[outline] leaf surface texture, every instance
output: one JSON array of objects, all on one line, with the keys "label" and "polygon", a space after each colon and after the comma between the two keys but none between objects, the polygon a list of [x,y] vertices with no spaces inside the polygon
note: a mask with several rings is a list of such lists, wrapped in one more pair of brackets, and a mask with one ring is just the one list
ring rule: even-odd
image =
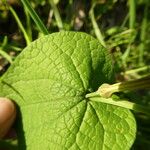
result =
[{"label": "leaf surface texture", "polygon": [[136,126],[134,118],[129,110],[111,105],[89,101],[85,96],[87,93],[95,91],[103,83],[108,83],[112,80],[113,72],[111,58],[107,51],[101,45],[96,39],[84,33],[66,32],[59,32],[41,38],[35,41],[28,46],[23,51],[1,79],[0,89],[1,91],[0,96],[5,96],[15,101],[19,108],[17,124],[17,130],[19,142],[19,149],[36,150],[118,150],[129,150],[135,138]]}]

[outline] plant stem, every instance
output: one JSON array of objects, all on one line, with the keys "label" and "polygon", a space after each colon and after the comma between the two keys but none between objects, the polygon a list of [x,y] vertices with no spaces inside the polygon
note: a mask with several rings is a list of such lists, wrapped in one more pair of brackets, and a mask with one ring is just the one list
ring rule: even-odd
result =
[{"label": "plant stem", "polygon": [[138,68],[136,69],[128,70],[124,73],[127,74],[132,74],[144,71],[146,71],[150,70],[150,66],[145,66],[143,67]]},{"label": "plant stem", "polygon": [[1,55],[5,58],[6,58],[7,61],[11,63],[12,63],[12,60],[10,56],[4,51],[0,48],[0,55]]},{"label": "plant stem", "polygon": [[86,94],[85,98],[86,97],[87,98],[99,96],[99,92],[97,91],[95,92],[94,92]]},{"label": "plant stem", "polygon": [[[134,0],[129,0],[129,29],[130,29],[134,30],[135,26],[136,14],[136,1]],[[126,60],[128,57],[130,53],[131,49],[131,45],[133,42],[135,38],[135,36],[133,36],[130,41],[128,46],[127,47],[127,48],[122,57],[122,58],[124,65],[126,64]]]},{"label": "plant stem", "polygon": [[24,7],[26,7],[26,8],[29,12],[29,13],[34,21],[41,32],[45,35],[49,34],[49,33],[45,26],[37,14],[31,6],[29,2],[27,1],[29,0],[21,0],[22,4],[23,2]]},{"label": "plant stem", "polygon": [[129,81],[117,83],[112,85],[106,84],[102,84],[96,92],[90,93],[86,95],[86,98],[93,97],[100,95],[102,97],[107,98],[111,97],[112,94],[116,92],[130,91],[134,90],[145,89],[147,88],[148,90],[150,87],[150,76],[145,76],[147,77],[142,77],[144,78]]},{"label": "plant stem", "polygon": [[129,0],[129,27],[130,29],[134,29],[135,25],[136,15],[136,1],[134,0]]},{"label": "plant stem", "polygon": [[96,21],[94,13],[94,9],[95,5],[93,5],[89,13],[90,18],[92,22],[93,27],[97,38],[104,47],[106,47],[106,44],[105,44],[103,36]]},{"label": "plant stem", "polygon": [[15,51],[22,51],[22,48],[11,45],[7,44],[6,48],[11,49]]},{"label": "plant stem", "polygon": [[26,16],[26,20],[27,32],[30,38],[30,41],[32,41],[32,32],[31,25],[31,21],[29,13],[26,8],[27,7],[24,7],[24,11]]},{"label": "plant stem", "polygon": [[61,19],[59,11],[53,0],[49,0],[49,2],[54,12],[54,14],[58,28],[60,29],[58,30],[63,30],[63,26],[62,19]]},{"label": "plant stem", "polygon": [[111,85],[107,84],[103,84],[102,87],[101,85],[97,92],[103,97],[107,98],[111,96],[113,93],[118,92],[129,91],[143,89],[150,88],[150,76],[146,77],[143,77],[143,78],[130,81],[122,82]]},{"label": "plant stem", "polygon": [[29,45],[30,43],[31,42],[29,37],[27,33],[20,20],[13,8],[10,6],[9,5],[9,9],[12,14],[14,17],[19,27],[23,34],[26,41],[26,44]]},{"label": "plant stem", "polygon": [[149,3],[150,2],[146,1],[147,2],[145,6],[144,12],[144,16],[142,21],[141,30],[140,38],[141,42],[139,49],[139,62],[140,66],[143,65],[143,57],[144,55],[145,43],[144,44],[146,36],[147,23],[148,11]]},{"label": "plant stem", "polygon": [[120,28],[123,28],[126,24],[129,18],[129,12],[125,17],[122,24],[121,24]]},{"label": "plant stem", "polygon": [[133,103],[133,102],[128,101],[124,100],[116,101],[111,98],[105,99],[107,98],[97,97],[90,97],[89,100],[91,101],[100,102],[113,105],[129,109],[134,110],[134,111],[144,113],[150,116],[150,109],[141,105]]},{"label": "plant stem", "polygon": [[[131,35],[130,41],[128,45],[127,44],[127,48],[122,56],[122,60],[124,65],[126,65],[126,61],[130,53],[132,44],[133,43],[136,36],[136,33],[135,35]],[[132,29],[130,29],[134,32],[136,30]]]},{"label": "plant stem", "polygon": [[124,65],[126,66],[126,61],[129,55],[131,48],[131,46],[132,42],[130,41],[123,55],[122,56],[122,60]]}]

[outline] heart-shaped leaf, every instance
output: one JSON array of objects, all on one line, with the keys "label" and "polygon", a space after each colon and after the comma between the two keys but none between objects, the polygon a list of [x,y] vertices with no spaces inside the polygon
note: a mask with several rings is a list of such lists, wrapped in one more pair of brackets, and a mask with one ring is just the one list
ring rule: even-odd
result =
[{"label": "heart-shaped leaf", "polygon": [[135,138],[136,126],[134,118],[129,110],[111,105],[102,103],[93,102],[85,98],[86,93],[95,91],[103,82],[110,82],[111,78],[113,77],[112,64],[110,56],[97,40],[90,36],[84,33],[70,32],[59,32],[41,38],[32,43],[27,47],[24,50],[1,79],[0,88],[1,91],[0,96],[5,96],[14,100],[17,104],[19,109],[17,121],[17,130],[20,149],[33,150],[68,150],[89,150],[128,150],[131,146]]}]

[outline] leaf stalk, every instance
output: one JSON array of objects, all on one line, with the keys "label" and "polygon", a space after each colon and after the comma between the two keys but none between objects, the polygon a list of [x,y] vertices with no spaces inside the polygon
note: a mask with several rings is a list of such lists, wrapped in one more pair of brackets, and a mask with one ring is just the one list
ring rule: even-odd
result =
[{"label": "leaf stalk", "polygon": [[104,85],[100,86],[97,92],[98,94],[99,92],[100,96],[107,98],[109,98],[113,93],[118,92],[131,91],[143,89],[150,89],[150,76],[146,76],[148,77],[144,77],[140,79],[136,79],[131,81],[122,82],[111,85],[107,84],[102,84]]}]

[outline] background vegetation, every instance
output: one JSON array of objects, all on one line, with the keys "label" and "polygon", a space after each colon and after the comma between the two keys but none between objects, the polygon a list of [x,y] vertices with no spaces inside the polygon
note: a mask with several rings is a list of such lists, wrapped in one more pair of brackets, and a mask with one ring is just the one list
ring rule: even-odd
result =
[{"label": "background vegetation", "polygon": [[[30,0],[30,3],[48,29],[49,33],[51,33],[63,30],[69,30],[86,32],[96,37],[110,52],[112,56],[116,75],[116,82],[139,78],[150,74],[150,4],[149,0],[78,0]],[[15,59],[18,54],[32,41],[43,35],[30,16],[27,10],[23,5],[20,0],[1,0],[0,3],[0,75],[2,75]],[[136,141],[132,149],[139,150],[146,150],[150,149],[150,118],[140,113],[134,113],[137,121],[137,125],[138,129]],[[136,92],[121,94],[121,96],[125,97],[132,101],[146,106],[150,106],[150,91],[146,90],[141,90]],[[16,150],[16,140],[10,143]],[[9,141],[3,145],[8,145]]]}]

